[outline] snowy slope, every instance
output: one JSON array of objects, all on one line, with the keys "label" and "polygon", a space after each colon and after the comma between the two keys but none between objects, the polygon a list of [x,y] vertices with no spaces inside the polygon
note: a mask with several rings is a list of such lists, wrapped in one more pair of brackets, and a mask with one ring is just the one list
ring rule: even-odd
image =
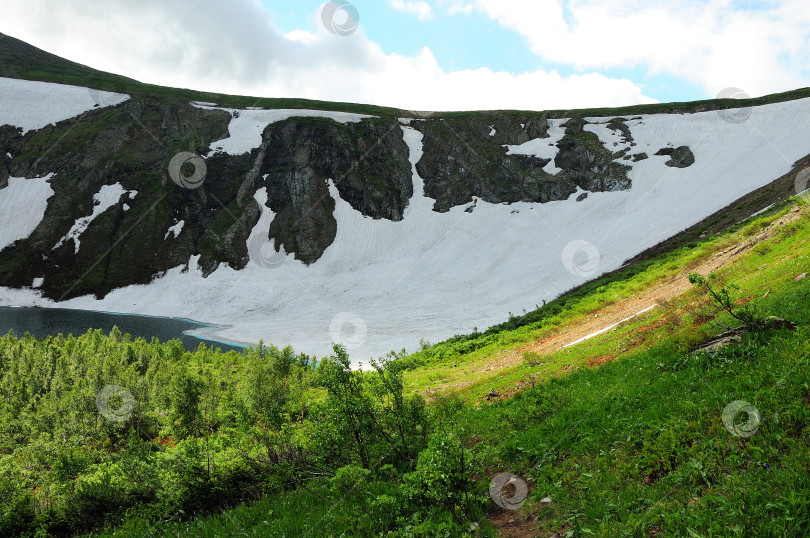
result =
[{"label": "snowy slope", "polygon": [[2,215],[3,223],[0,227],[0,251],[15,241],[29,237],[43,219],[47,206],[47,201],[54,193],[49,183],[53,173],[44,177],[30,179],[10,177],[6,188],[0,190],[0,215]]},{"label": "snowy slope", "polygon": [[126,95],[67,85],[6,78],[0,77],[0,125],[10,125],[22,128],[24,135],[27,131],[40,129],[50,124],[77,116],[96,107],[114,106],[130,98]]},{"label": "snowy slope", "polygon": [[329,118],[341,123],[356,122],[373,116],[341,112],[300,109],[274,109],[270,110],[256,109],[250,109],[240,110],[217,107],[207,103],[193,102],[192,105],[199,108],[223,110],[230,113],[233,117],[229,125],[229,137],[212,144],[209,155],[219,151],[232,155],[238,155],[249,152],[260,146],[262,133],[269,124],[285,120],[294,117],[312,117]]},{"label": "snowy slope", "polygon": [[[575,195],[564,201],[499,205],[479,201],[471,214],[458,206],[445,213],[432,212],[433,199],[424,198],[422,181],[414,168],[422,153],[422,135],[410,127],[401,127],[413,167],[414,195],[401,222],[369,219],[353,209],[330,183],[338,226],[335,241],[315,264],[307,266],[289,256],[279,257],[266,238],[274,213],[267,207],[247,242],[252,261],[240,272],[223,265],[204,279],[193,256],[185,273],[180,266],[148,285],[118,289],[99,301],[87,296],[67,301],[61,306],[190,318],[221,326],[201,333],[222,340],[255,343],[260,339],[278,345],[292,344],[297,350],[324,356],[334,340],[346,344],[354,360],[362,360],[404,347],[413,351],[422,337],[432,342],[504,321],[510,313],[531,309],[594,276],[618,268],[625,260],[692,225],[744,195],[789,171],[796,160],[810,153],[810,139],[804,134],[810,115],[810,99],[756,107],[745,124],[727,123],[719,112],[678,115],[650,115],[628,122],[637,145],[631,151],[648,153],[648,160],[622,162],[631,166],[632,188],[627,191],[592,193],[582,202],[574,202]],[[256,127],[231,126],[231,143],[217,142],[211,148],[237,153],[258,145]],[[664,166],[669,157],[653,155],[660,147],[690,146],[697,162],[685,169]],[[556,149],[548,138],[509,148],[510,152],[555,157]],[[611,118],[592,118],[598,125],[589,126],[613,152],[622,148],[620,141],[604,124]],[[3,290],[12,301],[21,304],[47,304],[35,291]],[[263,206],[267,195],[262,188],[253,197]],[[549,130],[552,137],[562,136],[559,121]]]}]

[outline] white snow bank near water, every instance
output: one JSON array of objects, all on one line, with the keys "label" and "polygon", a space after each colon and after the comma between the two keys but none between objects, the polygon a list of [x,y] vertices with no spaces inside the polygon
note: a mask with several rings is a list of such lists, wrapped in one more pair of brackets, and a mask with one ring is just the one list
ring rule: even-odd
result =
[{"label": "white snow bank near water", "polygon": [[54,193],[49,183],[53,173],[44,177],[30,179],[10,177],[6,188],[0,190],[0,216],[2,220],[0,227],[0,251],[16,241],[28,238],[44,218],[48,200]]},{"label": "white snow bank near water", "polygon": [[[151,284],[116,290],[100,301],[90,297],[76,298],[59,306],[131,313],[184,317],[222,326],[202,334],[222,340],[256,343],[259,339],[321,356],[329,353],[334,339],[347,344],[353,360],[365,360],[393,349],[416,349],[421,338],[435,342],[456,334],[485,328],[550,299],[586,280],[561,259],[567,245],[589,243],[600,253],[595,272],[586,271],[588,279],[621,266],[625,260],[692,225],[748,193],[789,171],[795,161],[810,153],[806,127],[810,117],[810,99],[757,107],[745,124],[726,123],[716,111],[689,115],[644,116],[630,125],[638,150],[651,156],[639,162],[623,161],[631,167],[632,189],[619,192],[591,193],[582,203],[570,199],[548,203],[489,204],[479,200],[471,214],[459,206],[443,214],[432,212],[433,200],[424,197],[422,178],[413,169],[414,195],[402,221],[373,220],[353,210],[330,182],[338,228],[336,239],[317,262],[309,267],[287,255],[279,262],[266,235],[274,214],[266,207],[250,238],[259,240],[259,252],[270,255],[270,263],[251,262],[240,272],[224,265],[204,279],[193,256],[186,272],[179,266]],[[669,157],[657,157],[652,154],[664,146],[689,145],[697,160],[691,167],[682,169],[664,166]],[[413,166],[422,155],[422,135],[410,127],[402,128]],[[33,290],[2,290],[17,304],[48,304]],[[604,138],[609,131],[600,124],[592,128]],[[259,190],[254,198],[263,205],[267,194]],[[581,269],[590,265],[575,259]]]},{"label": "white snow bank near water", "polygon": [[34,81],[13,79],[0,77],[0,125],[10,125],[21,128],[24,134],[31,130],[36,130],[79,115],[98,106],[103,107],[116,105],[131,98],[127,95],[107,92],[74,86]]},{"label": "white snow bank near water", "polygon": [[80,246],[80,237],[94,220],[114,205],[118,204],[121,198],[125,194],[129,194],[129,198],[134,198],[136,191],[126,191],[120,183],[111,185],[105,185],[93,196],[94,204],[93,212],[88,216],[78,219],[64,237],[61,238],[53,248],[54,249],[59,247],[68,240],[73,240],[75,247],[75,253],[78,254]]},{"label": "white snow bank near water", "polygon": [[239,155],[250,152],[261,145],[261,134],[269,124],[285,120],[294,117],[313,117],[328,118],[341,123],[358,122],[365,118],[374,117],[366,115],[340,112],[300,109],[274,109],[270,110],[254,109],[238,109],[220,108],[197,102],[191,104],[199,108],[224,110],[234,115],[229,124],[229,137],[212,143],[210,147],[211,151],[208,155],[218,152],[224,152],[230,155]]}]

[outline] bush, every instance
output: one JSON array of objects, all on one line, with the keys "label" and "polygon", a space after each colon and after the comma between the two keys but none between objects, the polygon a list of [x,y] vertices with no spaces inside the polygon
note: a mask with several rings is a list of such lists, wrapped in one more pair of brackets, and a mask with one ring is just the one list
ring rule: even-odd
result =
[{"label": "bush", "polygon": [[350,464],[337,470],[334,477],[330,479],[330,489],[332,493],[337,499],[341,499],[345,497],[355,497],[362,496],[367,488],[367,481],[371,472],[354,464]]},{"label": "bush", "polygon": [[0,529],[0,536],[17,536],[21,534],[30,527],[36,517],[35,500],[31,493],[23,490],[9,481],[5,480],[0,483]]},{"label": "bush", "polygon": [[318,370],[318,383],[327,390],[326,400],[316,408],[314,432],[320,462],[326,465],[357,463],[364,469],[369,470],[380,465],[389,464],[402,471],[412,469],[418,453],[425,445],[429,431],[425,401],[419,396],[404,397],[403,368],[398,362],[389,360],[372,361],[375,372],[353,371],[347,354],[341,346],[335,346],[335,355],[324,360]]},{"label": "bush", "polygon": [[480,476],[483,470],[479,460],[474,453],[464,447],[461,441],[455,434],[437,432],[430,440],[426,449],[420,453],[415,471],[404,476],[404,489],[406,495],[416,508],[441,509],[451,514],[458,523],[475,519],[474,515],[480,510],[480,500],[476,500],[474,476]]}]

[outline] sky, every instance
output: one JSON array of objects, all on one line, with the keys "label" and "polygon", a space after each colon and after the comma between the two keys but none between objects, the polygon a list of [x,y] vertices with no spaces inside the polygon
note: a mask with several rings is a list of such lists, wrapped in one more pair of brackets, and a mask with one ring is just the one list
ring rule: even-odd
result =
[{"label": "sky", "polygon": [[756,96],[810,86],[810,11],[805,0],[343,0],[104,0],[4,0],[0,31],[73,61],[154,84],[260,97],[294,97],[384,105],[416,111],[495,109],[548,110],[704,99],[729,94]]}]

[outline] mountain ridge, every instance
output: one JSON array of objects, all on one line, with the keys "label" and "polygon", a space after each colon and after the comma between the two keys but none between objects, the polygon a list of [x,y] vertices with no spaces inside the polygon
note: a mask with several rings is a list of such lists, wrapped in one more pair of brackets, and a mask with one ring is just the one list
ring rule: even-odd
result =
[{"label": "mountain ridge", "polygon": [[141,82],[131,78],[94,69],[43,50],[0,31],[0,76],[86,86],[105,91],[172,96],[190,101],[215,102],[224,106],[257,106],[277,108],[310,108],[348,112],[369,113],[385,116],[398,116],[404,113],[414,117],[450,117],[483,112],[519,113],[532,112],[545,112],[548,118],[560,118],[570,114],[580,117],[596,115],[625,115],[666,112],[681,113],[740,108],[810,97],[810,87],[745,99],[720,98],[691,101],[632,105],[616,107],[522,111],[509,109],[502,109],[471,111],[417,111],[385,106],[294,98],[279,98],[232,95],[188,89],[174,88]]}]

